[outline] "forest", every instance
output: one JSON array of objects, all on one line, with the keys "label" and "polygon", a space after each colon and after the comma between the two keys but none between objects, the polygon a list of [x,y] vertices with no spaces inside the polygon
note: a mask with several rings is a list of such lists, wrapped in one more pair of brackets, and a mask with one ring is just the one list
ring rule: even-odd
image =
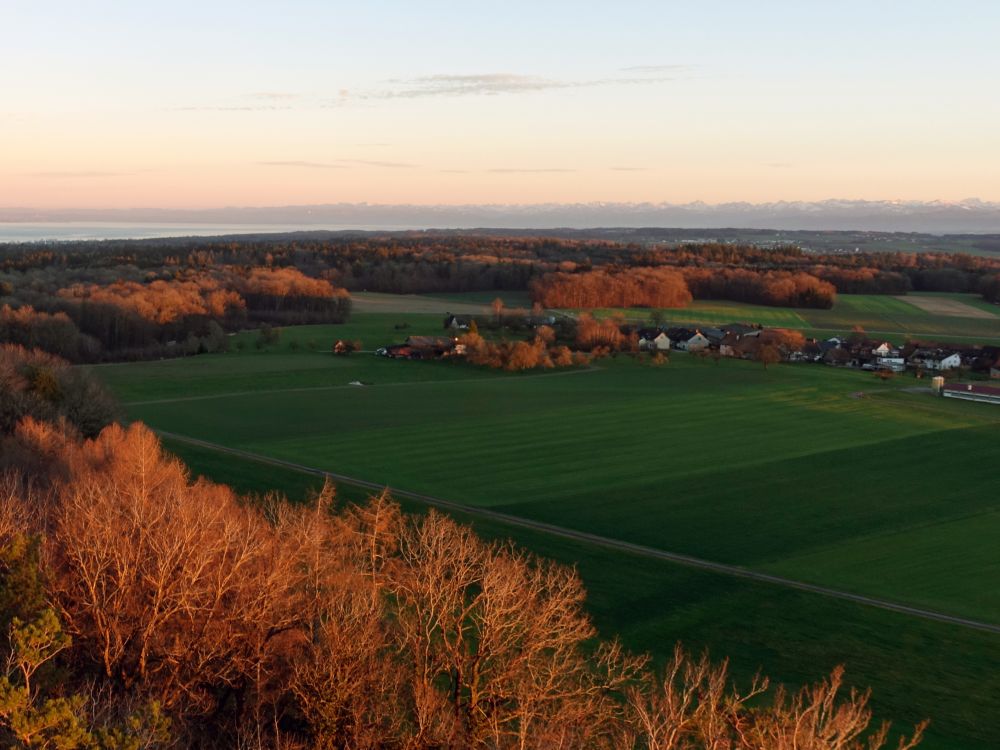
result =
[{"label": "forest", "polygon": [[739,268],[684,267],[679,269],[638,267],[619,270],[601,270],[573,273],[560,272],[546,275],[532,282],[531,290],[534,300],[548,307],[584,308],[623,307],[683,308],[694,299],[717,299],[776,306],[830,309],[836,299],[835,285],[804,272],[770,271],[755,271]]},{"label": "forest", "polygon": [[709,243],[671,246],[548,237],[414,232],[391,234],[351,233],[323,239],[304,237],[148,240],[0,246],[0,341],[39,348],[77,363],[179,356],[226,349],[229,333],[246,328],[345,321],[350,313],[350,291],[425,293],[528,290],[544,305],[578,308],[615,307],[682,307],[694,299],[731,300],[756,304],[826,309],[832,306],[837,292],[855,294],[905,294],[910,291],[977,292],[990,301],[1000,301],[1000,259],[957,253],[808,253],[798,248]]},{"label": "forest", "polygon": [[502,542],[483,542],[468,528],[438,513],[408,515],[384,492],[363,503],[342,503],[329,483],[312,498],[241,497],[224,485],[193,477],[141,422],[126,427],[63,407],[59,388],[30,373],[65,370],[66,364],[37,352],[9,347],[3,371],[20,375],[18,421],[3,426],[0,466],[0,646],[6,657],[0,672],[0,736],[5,746],[27,748],[284,747],[438,749],[586,748],[780,750],[851,750],[916,747],[924,725],[890,743],[888,725],[873,722],[869,693],[846,689],[840,667],[793,692],[760,677],[743,685],[732,685],[725,662],[677,648],[663,665],[599,637],[585,610],[586,595],[576,572]]},{"label": "forest", "polygon": [[0,341],[39,348],[74,362],[157,358],[226,350],[229,344],[227,334],[249,327],[344,322],[350,314],[350,294],[326,280],[310,277],[291,267],[164,268],[144,272],[129,264],[105,269],[54,267],[15,272],[13,280],[7,280],[7,294],[0,296]]}]

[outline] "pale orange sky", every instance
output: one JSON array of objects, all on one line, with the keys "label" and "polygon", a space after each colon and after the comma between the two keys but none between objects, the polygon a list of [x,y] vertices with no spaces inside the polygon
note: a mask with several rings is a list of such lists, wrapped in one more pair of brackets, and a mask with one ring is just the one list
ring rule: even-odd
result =
[{"label": "pale orange sky", "polygon": [[154,10],[104,3],[55,3],[63,12],[15,1],[4,22],[15,40],[0,51],[0,205],[50,208],[205,207],[353,202],[390,203],[689,202],[816,200],[830,198],[1000,200],[1000,105],[992,92],[1000,75],[995,39],[1000,13],[993,3],[912,3],[890,12],[851,2],[821,10],[784,2],[757,3],[754,13],[734,1],[677,10],[662,3],[590,3],[512,4],[500,15],[457,3],[388,4],[380,10],[299,1],[280,12],[268,6],[178,3]]}]

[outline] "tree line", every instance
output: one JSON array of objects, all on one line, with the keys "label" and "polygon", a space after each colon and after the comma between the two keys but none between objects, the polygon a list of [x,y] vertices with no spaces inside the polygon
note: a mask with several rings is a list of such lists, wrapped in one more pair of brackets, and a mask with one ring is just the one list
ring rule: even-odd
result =
[{"label": "tree line", "polygon": [[75,362],[150,358],[226,350],[229,342],[226,334],[248,326],[343,322],[350,314],[350,294],[326,280],[309,277],[294,268],[264,268],[176,269],[144,274],[133,268],[123,267],[106,271],[87,269],[66,269],[28,273],[11,287],[0,308],[0,341],[41,348]]},{"label": "tree line", "polygon": [[842,293],[905,293],[909,291],[980,292],[985,278],[1000,273],[1000,258],[959,253],[909,253],[895,252],[813,253],[794,246],[763,247],[747,244],[706,242],[671,245],[653,245],[605,240],[441,232],[411,232],[390,234],[346,234],[333,237],[300,236],[173,239],[62,243],[57,251],[50,246],[0,246],[0,287],[31,271],[43,269],[108,269],[135,268],[142,272],[166,268],[275,267],[297,268],[309,277],[323,279],[346,289],[402,293],[525,290],[532,280],[553,272],[615,267],[740,268],[755,271],[805,272],[836,285]]},{"label": "tree line", "polygon": [[688,267],[677,268],[648,268],[604,269],[572,273],[560,272],[548,274],[534,281],[531,288],[533,299],[545,306],[582,309],[612,307],[684,307],[693,299],[723,299],[764,305],[821,308],[831,308],[837,295],[834,285],[805,272],[760,271],[738,268],[710,268]]}]

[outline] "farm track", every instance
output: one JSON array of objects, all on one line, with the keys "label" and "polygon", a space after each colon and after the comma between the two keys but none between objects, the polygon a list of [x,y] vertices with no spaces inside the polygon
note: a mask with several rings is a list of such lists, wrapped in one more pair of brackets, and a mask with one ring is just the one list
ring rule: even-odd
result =
[{"label": "farm track", "polygon": [[264,389],[217,393],[194,396],[184,396],[162,399],[122,402],[122,406],[140,406],[186,402],[266,394],[309,392],[356,389],[360,387],[392,387],[475,382],[506,381],[529,378],[533,379],[571,376],[600,371],[601,367],[591,365],[586,368],[559,372],[552,372],[529,375],[512,375],[493,377],[469,378],[459,378],[447,380],[427,380],[403,381],[360,386],[348,384],[274,389]]},{"label": "farm track", "polygon": [[761,572],[738,566],[711,561],[679,553],[671,552],[532,520],[485,508],[467,505],[433,496],[390,487],[373,482],[178,434],[161,430],[154,430],[159,436],[217,452],[296,471],[375,491],[387,490],[396,496],[445,510],[453,511],[576,541],[729,576],[805,592],[920,618],[982,631],[1000,634],[1000,624],[990,623],[840,590]]}]

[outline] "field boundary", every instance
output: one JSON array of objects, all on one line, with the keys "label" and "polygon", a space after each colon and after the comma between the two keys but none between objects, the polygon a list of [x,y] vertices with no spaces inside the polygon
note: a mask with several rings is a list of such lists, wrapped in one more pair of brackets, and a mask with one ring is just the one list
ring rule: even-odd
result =
[{"label": "field boundary", "polygon": [[711,561],[676,552],[671,552],[520,517],[486,508],[468,505],[421,493],[413,492],[297,463],[162,430],[153,429],[159,436],[210,450],[296,471],[379,492],[385,490],[396,496],[432,506],[581,542],[734,577],[805,592],[920,618],[992,633],[1000,634],[1000,625],[832,588],[753,570],[739,566]]}]

